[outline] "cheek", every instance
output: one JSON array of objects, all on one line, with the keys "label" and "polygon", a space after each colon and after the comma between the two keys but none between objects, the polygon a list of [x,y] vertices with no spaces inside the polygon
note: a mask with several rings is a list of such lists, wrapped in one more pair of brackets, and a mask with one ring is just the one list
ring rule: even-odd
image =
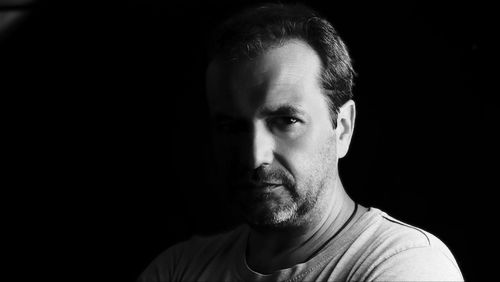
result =
[{"label": "cheek", "polygon": [[315,177],[322,171],[331,169],[332,163],[336,158],[336,148],[334,131],[322,130],[311,128],[309,132],[297,139],[289,142],[281,141],[278,146],[279,150],[278,154],[283,157],[285,165],[296,178],[297,182],[301,179]]},{"label": "cheek", "polygon": [[249,150],[242,149],[243,147],[247,147],[246,140],[239,138],[219,138],[214,141],[213,148],[214,156],[214,162],[218,177],[230,182],[236,180],[244,173],[247,168],[246,164],[248,163],[249,154]]}]

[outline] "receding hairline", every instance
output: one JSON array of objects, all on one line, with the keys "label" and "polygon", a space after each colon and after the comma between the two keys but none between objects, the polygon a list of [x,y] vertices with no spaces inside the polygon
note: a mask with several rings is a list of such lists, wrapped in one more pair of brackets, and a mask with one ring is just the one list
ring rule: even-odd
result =
[{"label": "receding hairline", "polygon": [[[270,52],[272,52],[281,48],[286,48],[291,45],[301,46],[302,50],[306,50],[307,53],[298,54],[293,56],[299,56],[304,59],[304,55],[314,57],[313,62],[314,80],[321,92],[323,98],[329,107],[331,106],[331,102],[327,95],[328,90],[323,87],[322,76],[324,69],[324,63],[317,51],[304,39],[293,37],[270,45],[258,55],[253,58],[242,58],[239,60],[229,60],[222,58],[213,58],[206,70],[206,89],[205,94],[210,103],[211,97],[208,85],[211,82],[216,82],[209,80],[209,75],[214,75],[220,79],[230,79],[228,78],[221,78],[221,73],[224,77],[224,71],[229,70],[233,67],[250,62],[255,62]],[[296,65],[302,64],[300,59],[296,59]],[[209,74],[211,70],[213,73]]]},{"label": "receding hairline", "polygon": [[257,6],[249,7],[222,22],[213,32],[209,42],[208,63],[212,62],[217,57],[233,58],[239,60],[250,57],[256,57],[265,50],[277,46],[293,38],[303,39],[319,56],[321,65],[319,75],[321,88],[330,107],[333,125],[336,127],[337,114],[341,105],[353,97],[352,88],[355,74],[346,45],[330,21],[313,9],[301,3],[264,3]]},{"label": "receding hairline", "polygon": [[322,76],[325,69],[325,64],[322,59],[320,55],[314,47],[305,40],[299,37],[291,37],[281,40],[277,40],[273,43],[270,44],[257,55],[251,58],[245,57],[241,57],[237,59],[233,59],[221,56],[217,56],[213,58],[209,62],[205,73],[205,77],[208,83],[208,75],[211,69],[216,68],[224,68],[225,66],[228,68],[241,64],[244,64],[249,62],[253,62],[258,60],[267,54],[281,48],[285,48],[290,45],[303,46],[307,53],[314,57],[318,64],[318,67],[315,72],[315,76],[319,85],[322,90],[325,90],[322,83]]},{"label": "receding hairline", "polygon": [[320,55],[314,47],[305,39],[298,36],[290,36],[288,37],[280,38],[273,40],[269,40],[265,42],[265,46],[254,56],[250,57],[246,56],[232,56],[225,53],[219,53],[213,56],[208,62],[208,66],[215,61],[221,62],[232,63],[237,63],[249,61],[252,61],[260,57],[264,54],[276,49],[283,47],[289,44],[293,44],[305,46],[318,57],[323,68],[324,63]]}]

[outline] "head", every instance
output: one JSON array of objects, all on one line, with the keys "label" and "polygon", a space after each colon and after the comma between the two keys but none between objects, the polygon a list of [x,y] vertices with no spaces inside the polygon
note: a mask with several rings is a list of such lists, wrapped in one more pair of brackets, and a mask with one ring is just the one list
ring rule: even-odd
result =
[{"label": "head", "polygon": [[253,226],[267,228],[282,228],[301,225],[320,216],[324,211],[339,182],[338,173],[338,160],[347,153],[354,126],[355,108],[352,99],[352,83],[353,71],[346,47],[334,29],[328,22],[306,7],[275,4],[247,10],[224,23],[214,38],[211,50],[211,59],[207,72],[207,96],[213,123],[214,140],[218,169],[236,203],[249,223]]}]

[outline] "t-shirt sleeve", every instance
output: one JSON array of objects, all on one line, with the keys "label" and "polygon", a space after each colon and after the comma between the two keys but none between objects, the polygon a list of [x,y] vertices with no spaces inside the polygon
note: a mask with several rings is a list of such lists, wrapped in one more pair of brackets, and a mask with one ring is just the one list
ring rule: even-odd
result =
[{"label": "t-shirt sleeve", "polygon": [[366,279],[368,281],[464,281],[461,273],[454,260],[443,253],[440,249],[430,246],[426,247],[416,247],[400,251],[390,256],[377,265]]},{"label": "t-shirt sleeve", "polygon": [[174,273],[175,267],[179,262],[179,258],[183,244],[183,243],[173,246],[162,253],[150,263],[147,267],[138,278],[136,282],[155,282],[174,281]]}]

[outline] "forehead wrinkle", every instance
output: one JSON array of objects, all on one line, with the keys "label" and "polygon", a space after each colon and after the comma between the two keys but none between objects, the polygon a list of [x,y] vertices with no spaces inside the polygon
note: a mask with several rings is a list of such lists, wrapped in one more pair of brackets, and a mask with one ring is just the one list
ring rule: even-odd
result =
[{"label": "forehead wrinkle", "polygon": [[315,50],[306,43],[300,40],[289,40],[283,45],[269,50],[261,56],[259,58],[261,68],[268,70],[269,78],[268,90],[272,93],[288,92],[302,92],[312,85],[315,86],[320,86],[320,73],[322,69],[322,62]]},{"label": "forehead wrinkle", "polygon": [[[244,78],[247,82],[254,81],[253,85],[248,86],[268,86],[267,91],[274,92],[275,88],[297,88],[298,85],[303,88],[307,86],[303,83],[306,79],[310,83],[314,83],[318,82],[320,72],[322,68],[322,63],[316,51],[305,42],[298,39],[290,39],[281,44],[271,48],[260,55],[254,60],[247,61],[243,64],[242,71]],[[240,82],[235,85],[236,89],[241,86]]]},{"label": "forehead wrinkle", "polygon": [[311,88],[320,86],[318,73],[321,69],[321,60],[314,50],[306,43],[299,40],[290,40],[284,44],[270,49],[253,60],[242,61],[236,64],[220,61],[216,63],[220,72],[218,76],[220,90],[229,94],[221,102],[238,106],[234,113],[240,115],[254,115],[259,107],[284,103],[290,103],[297,104],[304,95],[308,93]]}]

